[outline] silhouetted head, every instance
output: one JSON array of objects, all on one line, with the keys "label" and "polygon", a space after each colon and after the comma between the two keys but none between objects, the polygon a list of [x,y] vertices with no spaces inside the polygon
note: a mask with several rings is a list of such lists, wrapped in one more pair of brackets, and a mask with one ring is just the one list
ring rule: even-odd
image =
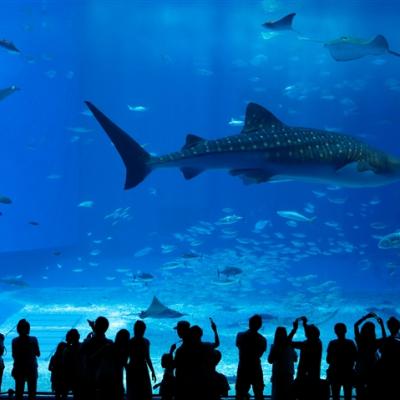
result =
[{"label": "silhouetted head", "polygon": [[94,328],[93,329],[96,334],[105,334],[108,329],[109,325],[109,322],[107,318],[102,316],[100,316],[95,320],[94,324]]},{"label": "silhouetted head", "polygon": [[396,318],[393,316],[387,320],[387,326],[391,335],[395,337],[398,333],[400,329],[400,321]]},{"label": "silhouetted head", "polygon": [[170,353],[166,353],[162,355],[161,360],[161,364],[162,368],[166,369],[170,369],[173,368],[173,357]]},{"label": "silhouetted head", "polygon": [[361,328],[360,333],[361,337],[365,340],[375,340],[376,338],[375,325],[373,322],[369,321],[366,321]]},{"label": "silhouetted head", "polygon": [[222,358],[222,354],[219,350],[215,349],[214,349],[211,356],[212,358],[212,364],[215,368],[218,365]]},{"label": "silhouetted head", "polygon": [[200,343],[203,335],[203,330],[197,325],[195,325],[190,328],[190,334],[191,340],[195,343]]},{"label": "silhouetted head", "polygon": [[319,339],[320,335],[320,331],[315,325],[311,324],[312,325],[306,325],[305,330],[305,335],[308,340],[314,340]]},{"label": "silhouetted head", "polygon": [[146,330],[146,324],[141,320],[137,320],[134,325],[134,336],[137,337],[143,337]]},{"label": "silhouetted head", "polygon": [[79,343],[80,335],[78,330],[74,328],[68,331],[66,335],[66,342],[69,344],[74,344]]},{"label": "silhouetted head", "polygon": [[277,327],[275,332],[274,339],[274,345],[277,346],[283,345],[287,343],[288,338],[287,337],[287,331],[285,327]]},{"label": "silhouetted head", "polygon": [[17,325],[16,329],[18,334],[21,336],[25,336],[29,335],[30,331],[30,326],[29,322],[25,319],[21,319],[17,324]]},{"label": "silhouetted head", "polygon": [[57,356],[61,356],[64,350],[67,346],[67,343],[65,342],[60,342],[57,346],[55,354]]},{"label": "silhouetted head", "polygon": [[177,325],[173,328],[177,330],[177,334],[179,338],[184,339],[188,335],[190,328],[190,324],[188,321],[182,320],[177,323]]},{"label": "silhouetted head", "polygon": [[128,343],[130,338],[130,334],[128,330],[126,329],[120,329],[117,333],[114,341],[116,345],[123,345]]},{"label": "silhouetted head", "polygon": [[257,314],[250,317],[249,322],[249,329],[252,331],[258,331],[262,326],[262,317],[259,315]]},{"label": "silhouetted head", "polygon": [[336,334],[339,339],[344,339],[347,332],[347,328],[345,324],[343,323],[336,323],[334,327],[335,334]]},{"label": "silhouetted head", "polygon": [[4,334],[0,333],[0,342],[4,342],[5,337]]}]

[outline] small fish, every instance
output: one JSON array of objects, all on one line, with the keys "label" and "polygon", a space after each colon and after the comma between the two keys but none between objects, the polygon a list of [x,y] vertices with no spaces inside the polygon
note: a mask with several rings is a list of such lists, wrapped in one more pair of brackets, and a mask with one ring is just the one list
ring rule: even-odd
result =
[{"label": "small fish", "polygon": [[387,225],[381,222],[372,222],[374,223],[370,223],[370,227],[377,230],[381,230],[386,228],[387,226]]},{"label": "small fish", "polygon": [[140,106],[142,105],[137,106],[127,105],[127,106],[129,110],[129,111],[140,112],[144,112],[148,110],[145,106]]},{"label": "small fish", "polygon": [[80,134],[92,132],[92,130],[84,127],[82,127],[76,126],[78,127],[67,127],[66,129],[74,133],[80,133]]},{"label": "small fish", "polygon": [[227,225],[236,223],[244,218],[233,213],[233,215],[229,215],[221,218],[215,223],[218,225]]},{"label": "small fish", "polygon": [[27,223],[33,226],[38,226],[41,224],[39,222],[35,221],[30,221]]},{"label": "small fish", "polygon": [[217,269],[218,276],[223,275],[227,277],[237,276],[243,273],[243,271],[241,268],[233,266],[228,266],[221,270]]},{"label": "small fish", "polygon": [[79,202],[78,207],[85,208],[92,208],[94,204],[94,201],[84,201],[80,203]]},{"label": "small fish", "polygon": [[49,79],[53,79],[56,75],[58,73],[54,70],[48,70],[45,74]]},{"label": "small fish", "polygon": [[145,282],[151,282],[154,278],[154,276],[152,274],[143,272],[139,272],[133,276],[133,279],[134,281],[137,280]]},{"label": "small fish", "polygon": [[52,254],[55,256],[59,256],[63,253],[60,251],[56,250],[55,252],[54,250]]},{"label": "small fish", "polygon": [[146,247],[140,250],[135,253],[134,252],[134,257],[142,257],[148,255],[153,250],[152,247]]},{"label": "small fish", "polygon": [[3,204],[10,204],[12,203],[12,199],[6,196],[2,195],[0,195],[0,203]]},{"label": "small fish", "polygon": [[254,232],[258,233],[262,230],[269,224],[270,224],[270,221],[266,220],[261,220],[257,221],[254,228]]},{"label": "small fish", "polygon": [[161,250],[163,254],[167,254],[173,252],[176,248],[176,246],[174,245],[163,245],[165,244],[161,245]]},{"label": "small fish", "polygon": [[238,127],[240,127],[244,125],[244,121],[243,120],[231,118],[229,122],[228,121],[228,125]]},{"label": "small fish", "polygon": [[316,217],[314,216],[309,218],[295,211],[277,211],[277,213],[280,217],[284,218],[298,222],[311,222],[315,221]]},{"label": "small fish", "polygon": [[20,51],[14,44],[14,43],[8,40],[4,39],[0,39],[0,47],[2,47],[6,49],[11,52],[20,53]]}]

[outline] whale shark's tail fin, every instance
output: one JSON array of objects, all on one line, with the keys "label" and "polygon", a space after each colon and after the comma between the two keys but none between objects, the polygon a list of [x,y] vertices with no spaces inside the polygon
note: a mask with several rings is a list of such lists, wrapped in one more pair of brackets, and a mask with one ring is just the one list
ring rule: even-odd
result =
[{"label": "whale shark's tail fin", "polygon": [[148,162],[151,158],[150,154],[146,151],[132,138],[105,115],[90,102],[86,101],[86,104],[115,146],[125,165],[127,171],[125,185],[125,189],[130,189],[140,184],[151,171],[148,165]]}]

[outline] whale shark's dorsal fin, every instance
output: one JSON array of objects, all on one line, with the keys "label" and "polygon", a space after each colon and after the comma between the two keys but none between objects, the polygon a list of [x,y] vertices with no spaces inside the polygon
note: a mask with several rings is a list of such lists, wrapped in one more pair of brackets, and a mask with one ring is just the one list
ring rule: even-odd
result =
[{"label": "whale shark's dorsal fin", "polygon": [[186,141],[183,147],[182,146],[182,150],[188,149],[192,147],[205,140],[205,139],[202,138],[198,136],[192,134],[188,134],[186,137]]},{"label": "whale shark's dorsal fin", "polygon": [[243,134],[250,134],[264,129],[267,130],[274,127],[281,126],[281,127],[286,125],[281,121],[273,114],[268,110],[261,106],[255,103],[249,103],[246,110],[245,123],[243,128],[241,132]]}]

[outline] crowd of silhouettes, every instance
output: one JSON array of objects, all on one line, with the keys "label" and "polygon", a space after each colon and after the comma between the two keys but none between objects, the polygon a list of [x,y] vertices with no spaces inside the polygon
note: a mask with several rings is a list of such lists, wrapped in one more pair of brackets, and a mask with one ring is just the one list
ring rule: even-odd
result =
[{"label": "crowd of silhouettes", "polygon": [[[78,329],[69,329],[64,341],[60,342],[50,360],[51,386],[56,399],[64,400],[71,392],[75,400],[151,400],[154,390],[158,390],[162,400],[217,400],[228,395],[230,388],[227,377],[216,370],[222,356],[218,349],[220,342],[216,324],[210,317],[211,328],[214,333],[214,342],[202,341],[203,332],[201,328],[186,321],[179,321],[175,327],[179,345],[173,343],[168,352],[162,355],[161,365],[164,370],[163,378],[158,384],[150,355],[150,341],[145,337],[146,325],[142,320],[137,320],[133,327],[133,335],[126,329],[119,330],[113,341],[105,336],[109,326],[107,318],[100,316],[94,321],[88,321],[91,328],[90,334],[81,341]],[[355,341],[346,338],[347,326],[339,322],[333,328],[337,338],[329,342],[326,359],[328,366],[325,379],[321,379],[322,344],[318,327],[309,323],[306,317],[296,318],[289,334],[284,326],[276,328],[275,335],[267,359],[272,366],[272,400],[322,400],[329,399],[338,400],[342,388],[345,400],[351,400],[354,387],[357,400],[400,400],[400,321],[394,317],[387,319],[388,336],[383,320],[374,313],[368,313],[354,324]],[[267,340],[260,332],[263,318],[259,315],[254,315],[249,320],[248,330],[237,334],[236,340],[239,356],[235,388],[236,400],[248,400],[251,388],[256,400],[264,399],[263,355],[267,352]],[[12,355],[14,362],[11,374],[15,381],[15,400],[21,400],[27,383],[28,399],[36,399],[38,372],[37,358],[40,354],[37,337],[30,336],[30,323],[23,319],[18,322],[16,329],[18,334],[12,341]],[[0,334],[0,385],[4,369],[3,356],[5,352],[4,335]],[[294,340],[300,323],[304,330],[304,341]],[[378,339],[372,319],[376,319],[382,333]],[[298,360],[297,375],[294,366]]]}]

